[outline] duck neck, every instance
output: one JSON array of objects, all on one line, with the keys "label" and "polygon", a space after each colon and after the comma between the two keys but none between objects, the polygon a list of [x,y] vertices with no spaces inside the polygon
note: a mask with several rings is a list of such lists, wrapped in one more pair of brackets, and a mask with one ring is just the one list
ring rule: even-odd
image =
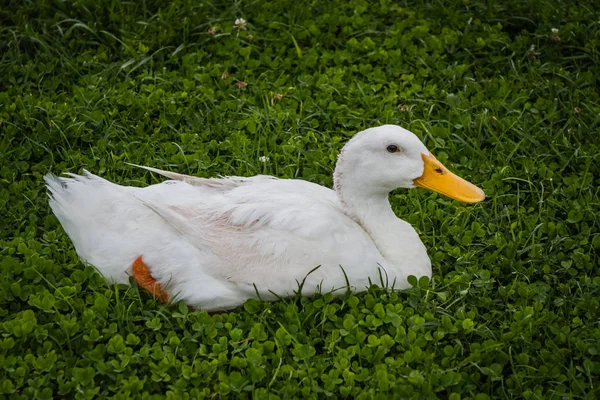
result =
[{"label": "duck neck", "polygon": [[344,181],[340,175],[336,175],[335,189],[339,200],[345,213],[359,224],[369,235],[379,250],[382,256],[391,264],[399,263],[403,257],[403,247],[399,240],[409,231],[414,231],[410,225],[396,217],[389,202],[388,194],[385,190],[379,191],[373,191],[368,188],[358,184],[357,181]]},{"label": "duck neck", "polygon": [[336,184],[336,191],[340,202],[345,213],[359,224],[368,234],[387,264],[379,266],[385,271],[386,277],[391,280],[386,282],[400,289],[409,287],[407,280],[408,275],[423,276],[431,276],[432,271],[427,251],[413,227],[406,222],[396,217],[388,200],[388,193],[379,193],[367,195],[363,187],[345,185]]},{"label": "duck neck", "polygon": [[392,209],[388,199],[390,188],[382,185],[381,181],[373,180],[369,173],[374,169],[363,162],[352,161],[357,157],[345,157],[345,151],[341,152],[334,174],[334,185],[339,201],[344,212],[362,227],[369,236],[385,261],[386,265],[382,266],[390,276],[394,278],[398,288],[409,287],[406,279],[408,275],[431,276],[431,265],[425,248],[414,228],[406,222],[396,217]]}]

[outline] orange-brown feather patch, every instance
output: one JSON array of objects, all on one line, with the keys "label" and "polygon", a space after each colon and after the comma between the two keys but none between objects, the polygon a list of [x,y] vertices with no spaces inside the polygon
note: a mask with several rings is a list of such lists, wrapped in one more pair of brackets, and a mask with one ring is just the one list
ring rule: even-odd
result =
[{"label": "orange-brown feather patch", "polygon": [[160,284],[153,277],[148,267],[142,259],[142,255],[134,261],[132,268],[133,272],[133,276],[139,286],[147,291],[152,294],[154,298],[163,303],[166,303],[168,300],[168,296],[166,292],[162,289]]}]

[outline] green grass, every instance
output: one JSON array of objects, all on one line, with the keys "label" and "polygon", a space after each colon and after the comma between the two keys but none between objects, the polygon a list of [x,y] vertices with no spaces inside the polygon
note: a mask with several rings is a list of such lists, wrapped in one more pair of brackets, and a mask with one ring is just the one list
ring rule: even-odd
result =
[{"label": "green grass", "polygon": [[[99,1],[5,0],[0,13],[0,398],[292,398],[591,399],[600,397],[600,221],[600,135],[600,12],[594,2],[465,0],[461,2],[276,1]],[[389,294],[373,286],[368,293],[291,299],[273,303],[250,301],[236,311],[212,316],[182,305],[162,306],[134,287],[109,285],[92,268],[81,264],[69,240],[48,207],[42,176],[48,172],[77,172],[84,168],[121,184],[141,185],[156,182],[158,178],[124,163],[143,164],[199,176],[271,174],[329,185],[336,155],[344,142],[360,129],[386,123],[399,124],[419,135],[444,164],[486,190],[487,201],[474,206],[457,203],[425,190],[398,191],[389,196],[396,212],[419,230],[434,264],[434,280],[417,282],[411,290]],[[233,29],[234,21],[243,16],[248,22],[247,31]]]}]

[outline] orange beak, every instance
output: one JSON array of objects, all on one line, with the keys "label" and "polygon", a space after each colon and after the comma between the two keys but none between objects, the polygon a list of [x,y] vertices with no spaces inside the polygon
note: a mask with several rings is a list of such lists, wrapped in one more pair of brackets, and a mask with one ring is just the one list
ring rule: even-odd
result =
[{"label": "orange beak", "polygon": [[424,171],[422,176],[412,181],[415,185],[435,191],[456,200],[471,203],[479,202],[485,200],[485,194],[480,188],[461,178],[451,172],[432,155],[426,155],[422,154],[422,158],[424,162]]}]

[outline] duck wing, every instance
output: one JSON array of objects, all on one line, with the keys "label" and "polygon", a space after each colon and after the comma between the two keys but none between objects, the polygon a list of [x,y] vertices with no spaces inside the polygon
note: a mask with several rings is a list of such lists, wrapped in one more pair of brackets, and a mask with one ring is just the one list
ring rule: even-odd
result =
[{"label": "duck wing", "polygon": [[[152,186],[158,188],[164,185],[194,185],[197,189],[195,195],[168,199],[143,191],[135,194],[142,202],[177,230],[184,239],[204,253],[212,254],[202,263],[201,270],[217,279],[236,285],[241,291],[254,292],[255,284],[262,293],[272,291],[282,296],[291,295],[298,287],[298,282],[305,280],[305,289],[314,292],[320,284],[324,290],[344,288],[348,277],[352,286],[367,286],[369,277],[375,280],[378,276],[378,268],[385,262],[370,237],[362,227],[344,213],[333,190],[301,180],[282,180],[266,176],[259,176],[248,178],[232,177],[217,179],[202,179],[150,169],[176,180]],[[185,193],[182,189],[175,193]]]}]

